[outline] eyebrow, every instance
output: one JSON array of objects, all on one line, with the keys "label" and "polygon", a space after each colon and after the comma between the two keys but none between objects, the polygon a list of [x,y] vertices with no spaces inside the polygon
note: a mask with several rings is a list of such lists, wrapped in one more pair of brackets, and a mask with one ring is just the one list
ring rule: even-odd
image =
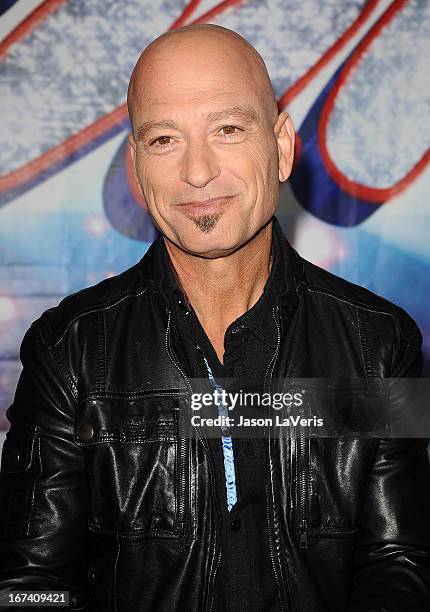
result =
[{"label": "eyebrow", "polygon": [[[203,118],[213,122],[231,118],[236,118],[241,120],[248,124],[254,124],[259,122],[259,114],[250,106],[235,106],[228,109],[217,111],[209,111],[202,114]],[[145,121],[137,128],[137,140],[139,141],[144,140],[150,131],[156,129],[179,129],[175,122],[167,120],[163,120],[161,121]]]}]

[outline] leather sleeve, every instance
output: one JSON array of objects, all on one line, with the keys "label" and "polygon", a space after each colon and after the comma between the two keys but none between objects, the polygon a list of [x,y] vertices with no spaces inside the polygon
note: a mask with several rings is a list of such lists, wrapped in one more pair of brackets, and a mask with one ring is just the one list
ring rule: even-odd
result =
[{"label": "leather sleeve", "polygon": [[[428,439],[395,438],[379,440],[367,493],[363,506],[356,548],[352,595],[347,612],[428,612],[430,608],[430,474],[428,450]],[[410,335],[401,334],[390,375],[393,378],[418,378],[421,373],[422,358],[421,351],[421,335],[414,323]]]},{"label": "leather sleeve", "polygon": [[53,357],[36,322],[28,331],[21,346],[21,359],[23,366],[14,401],[6,413],[11,425],[3,447],[0,482],[0,590],[69,590],[71,610],[83,610],[89,598],[87,587],[87,486],[82,451],[73,440],[76,405],[76,393],[70,380],[66,382],[65,371]]}]

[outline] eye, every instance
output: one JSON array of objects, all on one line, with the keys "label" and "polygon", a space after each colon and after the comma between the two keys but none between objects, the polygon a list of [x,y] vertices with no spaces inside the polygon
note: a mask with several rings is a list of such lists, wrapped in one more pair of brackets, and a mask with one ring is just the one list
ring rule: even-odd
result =
[{"label": "eye", "polygon": [[223,135],[229,136],[237,134],[239,131],[243,131],[241,129],[236,126],[232,125],[227,125],[229,126],[223,126],[220,131],[224,134]]},{"label": "eye", "polygon": [[162,136],[150,142],[150,145],[156,145],[160,147],[166,147],[170,145],[171,143],[172,138],[168,136]]}]

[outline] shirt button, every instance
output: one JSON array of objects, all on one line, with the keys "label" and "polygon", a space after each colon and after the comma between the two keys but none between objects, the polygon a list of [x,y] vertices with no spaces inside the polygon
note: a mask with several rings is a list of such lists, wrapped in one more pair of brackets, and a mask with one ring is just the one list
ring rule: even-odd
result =
[{"label": "shirt button", "polygon": [[241,527],[241,521],[238,519],[234,519],[233,521],[232,519],[230,526],[233,531],[239,531]]}]

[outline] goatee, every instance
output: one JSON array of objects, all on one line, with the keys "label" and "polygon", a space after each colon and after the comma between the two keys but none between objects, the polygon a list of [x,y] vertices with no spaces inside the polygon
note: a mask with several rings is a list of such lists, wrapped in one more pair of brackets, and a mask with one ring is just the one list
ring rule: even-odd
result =
[{"label": "goatee", "polygon": [[209,214],[201,216],[198,217],[194,217],[193,220],[197,228],[199,229],[204,233],[209,233],[216,225],[222,214]]}]

